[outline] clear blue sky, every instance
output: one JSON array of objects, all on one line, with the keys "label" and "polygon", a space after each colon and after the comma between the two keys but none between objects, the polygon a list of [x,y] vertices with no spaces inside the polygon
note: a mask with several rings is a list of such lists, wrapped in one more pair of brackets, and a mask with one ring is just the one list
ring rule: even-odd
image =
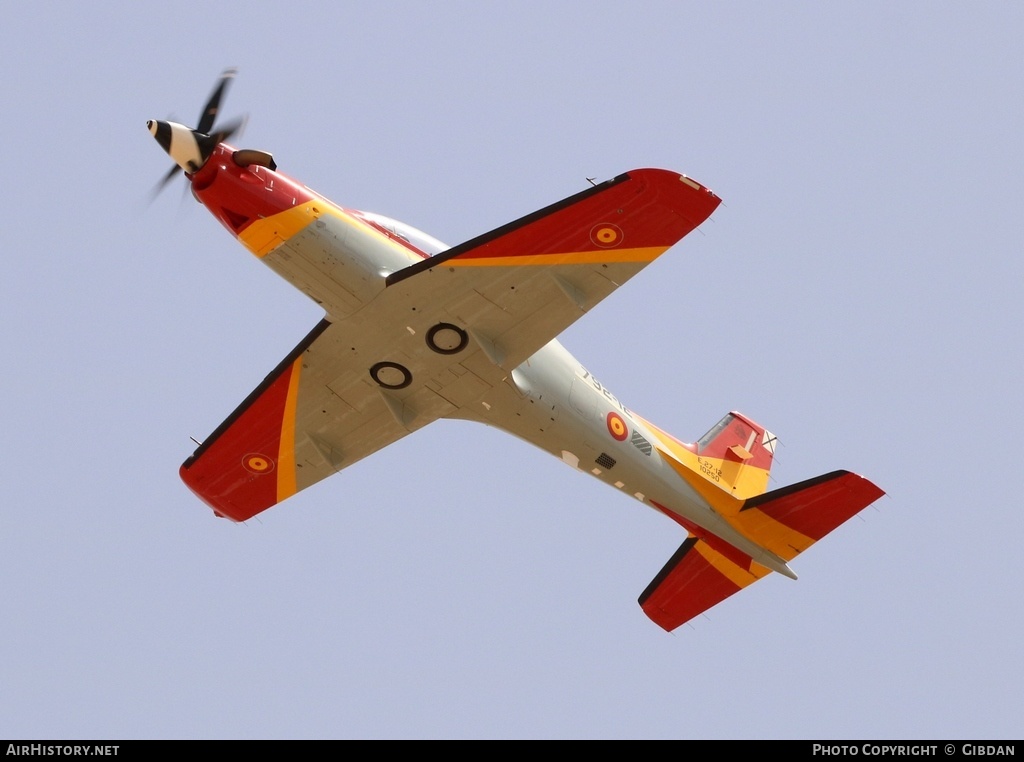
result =
[{"label": "clear blue sky", "polygon": [[[1024,10],[1012,3],[602,3],[280,3],[276,11],[241,3],[21,4],[0,29],[3,247],[6,274],[0,281],[4,500],[0,514],[0,736],[43,738],[1019,738],[1024,711],[1021,576],[1022,282]],[[798,582],[773,575],[670,635],[647,620],[635,600],[684,538],[680,527],[518,441],[467,423],[439,422],[242,526],[216,519],[177,479],[182,461],[320,318],[318,309],[245,252],[177,183],[150,205],[149,192],[170,163],[144,128],[150,117],[194,122],[221,69],[240,67],[223,114],[251,116],[240,145],[273,151],[281,169],[343,205],[389,214],[454,244],[623,171],[657,165],[693,175],[725,199],[711,221],[567,331],[562,342],[630,408],[687,441],[736,408],[780,435],[775,487],[843,467],[873,478],[889,495],[794,561]]]}]

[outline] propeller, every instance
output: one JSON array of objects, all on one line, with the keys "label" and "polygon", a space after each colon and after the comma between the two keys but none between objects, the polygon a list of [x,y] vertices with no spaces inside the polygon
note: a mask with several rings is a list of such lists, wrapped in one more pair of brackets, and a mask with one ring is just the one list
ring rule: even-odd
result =
[{"label": "propeller", "polygon": [[176,164],[161,178],[153,192],[154,197],[181,171],[191,174],[201,168],[218,144],[241,132],[247,120],[240,118],[230,121],[215,129],[215,123],[225,94],[238,69],[232,66],[223,72],[200,114],[198,124],[194,129],[175,122],[151,120],[147,121],[147,128]]},{"label": "propeller", "polygon": [[237,67],[232,67],[225,70],[222,75],[201,114],[196,130],[203,133],[210,134],[217,115],[219,111],[221,101],[228,86],[237,74]]}]

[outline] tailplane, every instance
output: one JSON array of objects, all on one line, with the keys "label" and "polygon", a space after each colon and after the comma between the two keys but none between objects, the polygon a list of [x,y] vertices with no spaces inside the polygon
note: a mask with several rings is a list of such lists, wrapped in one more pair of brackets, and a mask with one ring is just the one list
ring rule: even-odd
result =
[{"label": "tailplane", "polygon": [[[881,497],[885,493],[866,478],[845,471],[837,471],[747,499],[727,520],[742,534],[786,561],[791,560],[840,525]],[[713,536],[706,539],[691,534],[638,599],[645,613],[663,629],[670,631],[770,573],[768,569]],[[711,442],[718,441],[724,432],[711,429]]]}]

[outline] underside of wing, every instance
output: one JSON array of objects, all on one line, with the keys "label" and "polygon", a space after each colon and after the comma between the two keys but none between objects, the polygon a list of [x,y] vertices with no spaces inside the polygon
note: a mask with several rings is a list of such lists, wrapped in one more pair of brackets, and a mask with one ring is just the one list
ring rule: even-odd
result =
[{"label": "underside of wing", "polygon": [[[324,319],[181,466],[180,476],[191,489],[220,515],[241,522],[371,454],[453,409],[448,401],[423,388],[391,390],[376,382],[352,344],[358,325],[332,324]],[[377,368],[377,376],[390,386],[399,386],[402,378],[392,384],[393,367]],[[406,401],[415,402],[418,416],[407,415]]]},{"label": "underside of wing", "polygon": [[709,217],[721,200],[702,185],[677,173],[659,169],[639,169],[610,180],[388,276],[388,291],[402,293],[402,301],[419,310],[442,310],[450,322],[464,326],[494,364],[511,371]]},{"label": "underside of wing", "polygon": [[326,320],[320,322],[303,340],[196,450],[180,468],[180,476],[189,488],[222,516],[242,521],[275,504],[296,491],[298,465],[295,458],[295,417],[297,408],[298,384],[301,379],[302,357],[330,325]]}]

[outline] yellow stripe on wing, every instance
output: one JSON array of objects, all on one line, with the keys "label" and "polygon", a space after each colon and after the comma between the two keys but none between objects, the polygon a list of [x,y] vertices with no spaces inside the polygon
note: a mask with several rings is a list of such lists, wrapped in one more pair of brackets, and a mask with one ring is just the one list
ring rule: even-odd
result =
[{"label": "yellow stripe on wing", "polygon": [[297,402],[302,355],[293,362],[284,406],[278,460],[277,493],[277,501],[280,502],[293,495],[297,492],[296,478],[295,446]]},{"label": "yellow stripe on wing", "polygon": [[636,262],[649,263],[666,251],[666,247],[644,247],[618,250],[603,249],[583,252],[532,255],[464,258],[455,257],[443,263],[448,266],[475,267],[500,266],[547,266],[561,264],[600,264],[614,262]]}]

